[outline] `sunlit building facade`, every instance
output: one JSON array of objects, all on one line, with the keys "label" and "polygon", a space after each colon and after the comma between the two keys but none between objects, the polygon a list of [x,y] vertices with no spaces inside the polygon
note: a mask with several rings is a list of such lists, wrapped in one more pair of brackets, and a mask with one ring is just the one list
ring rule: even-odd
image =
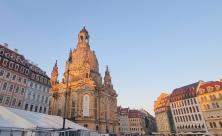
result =
[{"label": "sunlit building facade", "polygon": [[201,81],[193,84],[192,84],[179,88],[175,89],[172,93],[170,97],[170,105],[173,116],[176,132],[179,133],[183,134],[184,133],[196,133],[203,134],[207,132],[207,128],[204,120],[203,115],[200,109],[200,106],[197,99],[197,93],[198,89],[201,84]]},{"label": "sunlit building facade", "polygon": [[209,133],[214,135],[221,136],[222,134],[222,82],[220,81],[212,81],[208,82],[203,82],[200,87],[198,91],[198,100],[200,104],[200,108],[204,116]]},{"label": "sunlit building facade", "polygon": [[[78,33],[78,38],[77,47],[73,50],[70,51],[69,58],[66,64],[65,71],[61,82],[58,81],[58,64],[56,63],[53,69],[51,76],[51,81],[52,87],[51,91],[52,97],[50,100],[50,106],[49,113],[54,115],[63,116],[66,114],[67,118],[87,128],[97,131],[101,133],[112,133],[119,134],[119,125],[117,111],[117,94],[113,87],[109,70],[107,65],[103,81],[99,71],[99,66],[95,52],[90,49],[89,40],[89,35],[87,30],[84,28]],[[66,112],[64,113],[65,104],[66,106]],[[68,99],[65,101],[66,97]]]},{"label": "sunlit building facade", "polygon": [[170,95],[166,93],[161,93],[161,94],[157,99],[154,104],[154,109],[156,121],[157,127],[157,134],[165,136],[170,135],[173,133],[175,133],[175,128],[174,124],[170,107]]},{"label": "sunlit building facade", "polygon": [[131,109],[127,108],[118,107],[119,124],[120,134],[122,136],[128,136],[130,135],[130,131],[129,116],[129,110]]},{"label": "sunlit building facade", "polygon": [[[15,108],[21,109],[25,109],[25,105],[30,104],[34,102],[33,100],[27,101],[27,97],[29,94],[29,83],[33,80],[39,84],[39,85],[43,86],[49,90],[50,86],[49,77],[38,67],[30,63],[23,55],[19,54],[17,49],[13,50],[9,48],[7,44],[0,44],[0,105]],[[45,113],[47,113],[48,106],[48,103],[43,105],[41,103],[38,106],[47,108]],[[41,93],[42,92],[35,88],[34,87],[33,92],[37,93]],[[47,92],[43,95],[48,99],[49,95],[49,92]],[[31,68],[35,66],[35,71]],[[32,74],[36,75],[33,78]],[[35,110],[30,110],[33,111]],[[35,111],[38,112],[40,111]]]}]

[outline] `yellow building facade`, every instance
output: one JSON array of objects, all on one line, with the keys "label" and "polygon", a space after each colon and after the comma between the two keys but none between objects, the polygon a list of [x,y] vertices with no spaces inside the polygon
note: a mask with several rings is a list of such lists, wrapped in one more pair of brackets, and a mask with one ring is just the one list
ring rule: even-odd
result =
[{"label": "yellow building facade", "polygon": [[67,98],[66,103],[66,117],[71,120],[89,129],[97,131],[101,133],[113,133],[118,134],[119,132],[118,120],[117,109],[117,94],[113,87],[109,70],[107,65],[103,81],[101,75],[99,72],[99,66],[95,52],[90,49],[89,40],[89,36],[88,31],[84,28],[78,33],[78,40],[77,47],[73,50],[70,51],[69,58],[66,63],[65,71],[63,75],[63,79],[60,83],[58,80],[58,70],[57,61],[51,74],[51,78],[52,90],[51,88],[52,97],[50,101],[50,105],[49,114],[55,115],[64,116],[65,99]]},{"label": "yellow building facade", "polygon": [[222,134],[222,82],[220,81],[212,81],[210,82],[203,82],[200,87],[198,91],[198,100],[200,104],[201,110],[203,114],[207,127],[209,133],[215,135],[221,136]]},{"label": "yellow building facade", "polygon": [[174,125],[172,119],[172,115],[170,110],[169,99],[170,95],[165,93],[161,93],[161,94],[154,103],[154,109],[156,121],[157,127],[157,133],[161,135],[171,135],[171,134],[174,130]]}]

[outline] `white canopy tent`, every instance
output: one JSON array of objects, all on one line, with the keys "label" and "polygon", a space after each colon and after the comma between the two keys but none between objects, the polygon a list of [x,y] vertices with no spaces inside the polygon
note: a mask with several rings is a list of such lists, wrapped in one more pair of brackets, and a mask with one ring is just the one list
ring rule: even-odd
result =
[{"label": "white canopy tent", "polygon": [[[55,131],[61,131],[63,123],[63,118],[59,116],[55,116],[39,113],[22,110],[16,109],[0,106],[0,136],[1,136],[1,131],[6,130],[13,130],[40,131],[50,131],[48,130]],[[89,130],[71,121],[67,120],[66,121],[65,127],[67,131],[68,130],[76,131],[78,130],[87,131]]]}]

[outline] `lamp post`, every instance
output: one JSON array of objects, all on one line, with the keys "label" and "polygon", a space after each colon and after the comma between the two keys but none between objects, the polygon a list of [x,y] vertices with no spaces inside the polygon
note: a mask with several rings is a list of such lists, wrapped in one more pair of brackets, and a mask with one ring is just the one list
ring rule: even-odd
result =
[{"label": "lamp post", "polygon": [[66,87],[65,96],[64,107],[63,122],[63,129],[65,129],[66,114],[66,107],[67,103],[66,105],[67,101],[67,97],[68,91],[69,85],[68,87],[69,79],[69,73],[70,69],[69,71],[69,66],[72,61],[72,51],[70,48],[70,52],[67,67],[68,65],[67,72],[67,78]]},{"label": "lamp post", "polygon": [[65,95],[64,108],[63,121],[63,129],[65,129],[65,125],[66,115],[66,109],[67,101],[68,87],[69,71],[69,69],[68,67],[67,74],[67,81]]}]

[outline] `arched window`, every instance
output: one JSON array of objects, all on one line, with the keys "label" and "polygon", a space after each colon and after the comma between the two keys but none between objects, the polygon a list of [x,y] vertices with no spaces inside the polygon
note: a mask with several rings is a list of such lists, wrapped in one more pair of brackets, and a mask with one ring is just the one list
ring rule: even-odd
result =
[{"label": "arched window", "polygon": [[219,122],[221,129],[222,127],[222,122]]},{"label": "arched window", "polygon": [[202,128],[205,128],[204,124],[203,123]]},{"label": "arched window", "polygon": [[219,108],[220,107],[218,103],[216,101],[215,105],[216,103],[216,108]]},{"label": "arched window", "polygon": [[83,98],[83,116],[84,116],[88,117],[89,115],[89,96],[88,95],[84,95]]},{"label": "arched window", "polygon": [[217,126],[215,122],[213,122],[213,125],[216,129]]}]

